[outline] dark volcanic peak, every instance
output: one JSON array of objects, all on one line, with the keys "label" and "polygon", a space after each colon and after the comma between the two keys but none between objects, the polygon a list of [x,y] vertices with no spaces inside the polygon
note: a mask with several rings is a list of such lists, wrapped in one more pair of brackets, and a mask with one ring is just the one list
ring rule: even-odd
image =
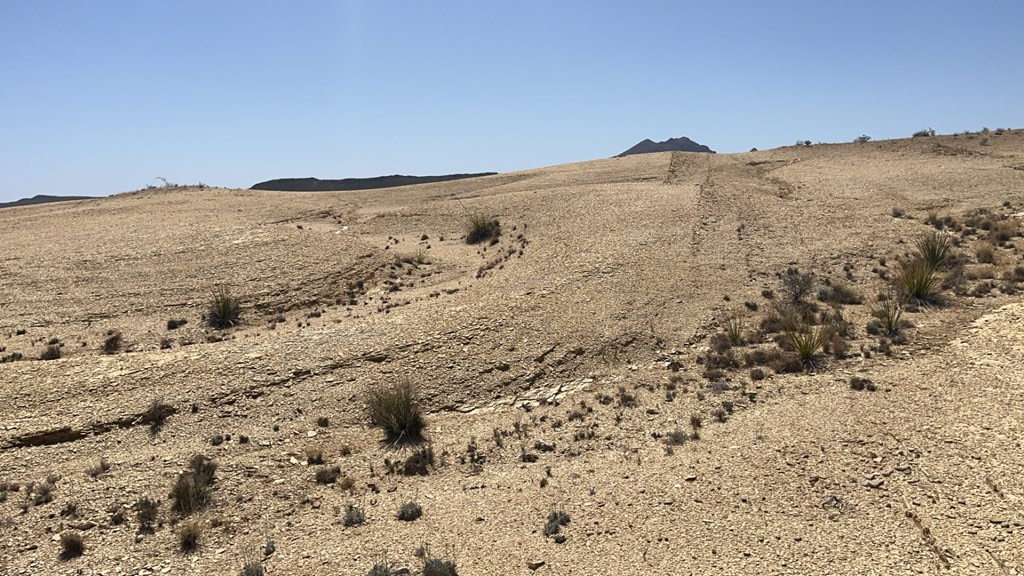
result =
[{"label": "dark volcanic peak", "polygon": [[455,180],[493,175],[498,173],[492,172],[483,173],[456,174],[433,176],[417,176],[395,175],[366,178],[354,178],[327,180],[322,180],[315,178],[289,178],[270,180],[253,185],[250,189],[257,190],[288,191],[342,191],[376,189]]},{"label": "dark volcanic peak", "polygon": [[4,203],[0,203],[0,208],[4,208],[20,206],[25,206],[66,201],[91,199],[94,197],[84,196],[63,196],[41,195],[37,195],[30,198],[24,198],[16,201]]},{"label": "dark volcanic peak", "polygon": [[662,142],[654,142],[647,138],[626,151],[615,157],[622,157],[634,154],[674,151],[716,153],[713,150],[706,146],[693,141],[686,137],[681,137],[677,138],[672,138]]}]

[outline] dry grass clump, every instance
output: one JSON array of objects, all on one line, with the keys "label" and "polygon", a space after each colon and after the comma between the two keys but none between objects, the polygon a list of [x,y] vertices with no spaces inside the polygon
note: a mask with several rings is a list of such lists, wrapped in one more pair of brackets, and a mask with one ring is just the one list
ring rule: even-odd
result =
[{"label": "dry grass clump", "polygon": [[178,529],[176,534],[178,539],[179,548],[182,553],[189,553],[195,551],[198,547],[198,543],[202,533],[202,525],[195,521],[190,521],[182,524]]},{"label": "dry grass clump", "polygon": [[495,242],[501,233],[500,223],[498,219],[476,214],[469,216],[468,228],[465,240],[467,244],[478,244],[486,241]]},{"label": "dry grass clump", "polygon": [[191,514],[205,507],[210,503],[212,495],[212,486],[215,481],[215,472],[218,464],[203,455],[197,454],[191,459],[189,469],[179,474],[170,494],[172,501],[172,510],[184,516]]},{"label": "dry grass clump", "polygon": [[978,263],[987,264],[995,264],[995,253],[992,247],[988,245],[981,245],[976,248],[975,252]]},{"label": "dry grass clump", "polygon": [[854,305],[858,305],[862,303],[862,298],[850,287],[846,284],[841,282],[834,282],[818,290],[818,300],[833,304]]},{"label": "dry grass clump", "polygon": [[426,422],[416,396],[415,386],[410,382],[404,381],[388,386],[371,389],[368,394],[366,402],[372,424],[383,428],[387,435],[388,440],[392,442],[417,442],[423,439],[422,433],[426,426]]},{"label": "dry grass clump", "polygon": [[213,290],[212,299],[207,314],[207,320],[210,326],[219,329],[223,329],[235,326],[240,321],[241,313],[241,309],[239,301],[233,297],[226,288],[222,287]]}]

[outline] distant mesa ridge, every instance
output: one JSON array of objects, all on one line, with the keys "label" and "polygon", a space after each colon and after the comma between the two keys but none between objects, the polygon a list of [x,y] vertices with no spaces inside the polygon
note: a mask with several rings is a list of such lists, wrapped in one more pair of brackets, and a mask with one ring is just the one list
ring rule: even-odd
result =
[{"label": "distant mesa ridge", "polygon": [[680,137],[666,140],[662,142],[655,142],[649,139],[645,139],[626,151],[615,157],[621,157],[638,154],[664,152],[671,151],[694,152],[715,153],[715,151],[706,146],[693,141],[686,137]]},{"label": "distant mesa ridge", "polygon": [[419,176],[395,175],[366,178],[328,179],[323,180],[315,178],[286,178],[270,180],[253,185],[250,189],[254,190],[311,192],[312,191],[339,191],[364,190],[440,182],[493,175],[497,172],[486,172],[484,173],[455,174],[432,176]]},{"label": "distant mesa ridge", "polygon": [[30,198],[23,198],[15,201],[4,203],[0,203],[0,208],[35,205],[58,202],[77,200],[85,200],[94,198],[89,196],[63,196],[41,195],[37,195]]}]

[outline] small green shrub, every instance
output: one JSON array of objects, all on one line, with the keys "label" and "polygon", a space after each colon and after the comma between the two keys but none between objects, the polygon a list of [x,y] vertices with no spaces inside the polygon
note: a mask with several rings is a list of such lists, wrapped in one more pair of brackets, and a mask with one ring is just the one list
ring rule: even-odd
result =
[{"label": "small green shrub", "polygon": [[569,524],[571,519],[569,514],[563,510],[552,510],[548,516],[543,531],[544,536],[550,536],[560,533],[561,527]]},{"label": "small green shrub", "polygon": [[416,520],[422,516],[422,508],[418,503],[410,501],[402,505],[399,509],[397,515],[398,520],[409,522]]},{"label": "small green shrub", "polygon": [[364,510],[353,504],[347,504],[346,511],[343,521],[344,526],[349,527],[363,524],[366,520]]},{"label": "small green shrub", "polygon": [[500,220],[476,214],[470,216],[465,240],[468,245],[476,244],[487,241],[495,241],[501,234]]},{"label": "small green shrub", "polygon": [[226,288],[221,287],[214,290],[212,296],[212,300],[208,312],[207,320],[210,326],[219,329],[223,329],[235,326],[240,321],[241,313],[241,309],[239,301],[232,296]]},{"label": "small green shrub", "polygon": [[417,442],[422,440],[422,433],[426,426],[426,421],[417,399],[414,385],[406,380],[389,386],[371,389],[368,394],[366,403],[370,415],[371,423],[384,429],[387,435],[388,440],[394,442]]},{"label": "small green shrub", "polygon": [[146,497],[142,497],[135,503],[136,514],[136,518],[139,524],[139,532],[152,532],[158,518],[159,510],[159,502]]}]

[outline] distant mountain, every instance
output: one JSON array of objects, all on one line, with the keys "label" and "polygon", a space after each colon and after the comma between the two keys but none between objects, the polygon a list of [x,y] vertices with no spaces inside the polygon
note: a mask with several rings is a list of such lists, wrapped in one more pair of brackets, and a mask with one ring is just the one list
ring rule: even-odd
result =
[{"label": "distant mountain", "polygon": [[24,206],[76,200],[85,200],[95,198],[86,196],[63,196],[37,195],[30,198],[24,198],[16,201],[4,203],[0,203],[0,209],[9,207]]},{"label": "distant mountain", "polygon": [[322,180],[315,178],[288,178],[271,180],[255,184],[249,189],[258,190],[287,191],[343,191],[375,189],[455,180],[485,176],[495,175],[497,172],[484,172],[486,173],[456,174],[433,176],[417,176],[395,175],[366,178],[353,178],[329,180]]},{"label": "distant mountain", "polygon": [[622,153],[615,157],[623,157],[628,155],[672,151],[693,152],[716,153],[708,147],[695,142],[685,137],[679,137],[666,140],[662,142],[655,142],[649,139],[644,140]]}]

